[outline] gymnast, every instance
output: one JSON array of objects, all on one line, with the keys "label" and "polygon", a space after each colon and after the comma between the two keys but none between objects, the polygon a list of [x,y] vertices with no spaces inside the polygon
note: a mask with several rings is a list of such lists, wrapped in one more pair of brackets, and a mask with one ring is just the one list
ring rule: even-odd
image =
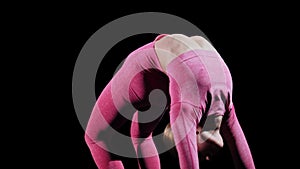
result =
[{"label": "gymnast", "polygon": [[[107,128],[111,127],[115,130],[120,130],[127,119],[119,113],[127,107],[133,106],[134,110],[126,112],[132,119],[130,134],[140,168],[160,169],[160,161],[158,152],[151,136],[165,112],[169,113],[170,123],[169,128],[177,150],[181,169],[200,169],[198,151],[202,152],[209,159],[213,153],[209,152],[213,147],[222,148],[225,140],[228,145],[236,168],[254,169],[255,167],[251,152],[244,134],[236,116],[232,96],[232,78],[229,69],[222,58],[211,44],[204,38],[200,36],[188,36],[181,34],[160,34],[153,41],[140,47],[128,55],[122,66],[102,91],[95,104],[85,132],[85,139],[94,160],[98,168],[103,169],[115,168],[120,169],[125,167],[120,163],[115,163],[107,148],[107,144],[112,136]],[[153,121],[144,121],[151,112],[147,112],[152,106],[156,106],[149,98],[154,88],[164,92],[168,99],[163,112],[159,113]]]}]

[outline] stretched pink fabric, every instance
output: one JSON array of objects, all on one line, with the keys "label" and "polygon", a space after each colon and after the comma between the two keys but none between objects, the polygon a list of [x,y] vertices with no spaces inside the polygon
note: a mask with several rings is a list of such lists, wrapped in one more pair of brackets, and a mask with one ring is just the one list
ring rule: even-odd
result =
[{"label": "stretched pink fabric", "polygon": [[202,117],[212,115],[224,115],[225,119],[223,132],[225,139],[228,143],[236,165],[239,168],[244,168],[253,169],[254,165],[249,147],[234,112],[231,96],[232,96],[232,83],[230,73],[226,65],[220,56],[216,52],[200,50],[189,51],[175,58],[167,67],[167,75],[163,72],[154,49],[154,42],[165,35],[160,35],[152,42],[141,47],[133,52],[128,56],[120,69],[104,89],[97,100],[89,120],[86,130],[85,139],[97,166],[101,169],[107,169],[111,167],[118,169],[124,168],[122,164],[113,160],[109,151],[109,146],[112,136],[112,130],[119,130],[127,120],[132,119],[131,132],[131,138],[138,160],[140,168],[159,169],[160,165],[159,156],[152,138],[153,131],[160,121],[163,113],[156,115],[154,120],[147,121],[148,116],[158,112],[153,111],[149,111],[150,107],[161,106],[159,103],[149,102],[149,95],[154,89],[158,89],[164,92],[167,97],[167,102],[164,111],[170,111],[170,121],[173,132],[180,163],[181,169],[197,169],[199,166],[196,137],[196,128]]},{"label": "stretched pink fabric", "polygon": [[197,151],[197,144],[196,129],[204,113],[206,112],[210,115],[215,114],[224,115],[225,111],[225,106],[231,99],[227,99],[231,90],[230,78],[226,79],[229,75],[227,70],[225,75],[226,66],[216,54],[217,53],[211,51],[197,50],[192,50],[182,54],[170,62],[167,67],[167,73],[170,78],[170,94],[171,98],[170,121],[178,154],[180,161],[180,165],[181,169],[195,169],[199,168],[199,163]]},{"label": "stretched pink fabric", "polygon": [[[170,95],[171,99],[170,114],[170,121],[178,154],[181,169],[199,169],[199,164],[197,150],[197,146],[196,129],[202,118],[205,116],[219,115],[224,116],[221,132],[229,146],[236,168],[242,168],[253,169],[255,168],[251,153],[243,132],[236,117],[232,101],[232,79],[228,68],[217,52],[201,50],[193,50],[182,54],[170,62],[167,67],[167,73],[170,80]],[[204,123],[202,127],[209,124]]]},{"label": "stretched pink fabric", "polygon": [[[135,121],[143,119],[147,120],[147,115],[153,113],[159,113],[154,111],[150,112],[147,111],[151,106],[156,107],[155,103],[150,103],[148,96],[154,89],[158,89],[164,92],[166,96],[169,96],[169,79],[162,71],[154,49],[154,42],[151,42],[134,51],[128,56],[120,69],[114,76],[101,93],[95,105],[89,120],[86,130],[85,139],[97,166],[101,169],[109,169],[110,163],[114,163],[114,162],[109,151],[109,145],[113,136],[113,130],[119,130],[126,121],[131,118],[133,119],[131,130],[131,137],[133,145],[136,151],[137,157],[147,157],[145,158],[138,158],[141,169],[142,168],[160,169],[160,163],[159,156],[152,138],[152,132],[159,122],[164,113],[158,114],[156,118],[148,122],[138,123]],[[168,98],[166,105],[167,107],[171,103]],[[127,120],[124,116],[124,112],[126,114]],[[119,165],[119,168],[124,167]]]}]

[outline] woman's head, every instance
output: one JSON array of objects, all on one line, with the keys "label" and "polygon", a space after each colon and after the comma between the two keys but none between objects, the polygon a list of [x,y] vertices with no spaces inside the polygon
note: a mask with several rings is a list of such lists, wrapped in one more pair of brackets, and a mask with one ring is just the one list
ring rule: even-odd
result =
[{"label": "woman's head", "polygon": [[[165,144],[170,145],[175,145],[174,137],[173,134],[170,123],[168,123],[165,128],[164,131],[163,139]],[[197,142],[198,148],[201,148],[198,146],[204,142],[203,139],[202,140],[200,136],[201,128],[199,125],[197,129],[196,128]]]}]

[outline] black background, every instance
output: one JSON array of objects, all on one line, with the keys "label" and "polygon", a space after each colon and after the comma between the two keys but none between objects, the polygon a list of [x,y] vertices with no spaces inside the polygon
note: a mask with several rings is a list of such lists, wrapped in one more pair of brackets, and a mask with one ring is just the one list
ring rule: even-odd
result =
[{"label": "black background", "polygon": [[[12,56],[19,56],[16,63],[16,57],[8,57],[12,68],[19,68],[18,73],[13,73],[8,80],[14,88],[11,109],[15,112],[9,120],[21,125],[13,132],[8,132],[5,136],[12,145],[7,157],[20,160],[20,162],[9,162],[10,166],[27,166],[41,168],[47,167],[58,168],[87,168],[91,169],[96,168],[83,137],[84,132],[76,116],[72,100],[72,78],[74,65],[81,49],[89,38],[100,28],[111,21],[126,15],[141,12],[162,12],[172,14],[187,20],[200,28],[206,35],[224,59],[231,71],[234,85],[233,96],[238,118],[248,141],[257,168],[276,166],[280,164],[289,165],[286,161],[290,156],[279,154],[282,149],[293,149],[284,142],[287,139],[278,133],[290,128],[283,126],[283,112],[287,111],[286,101],[281,94],[288,89],[281,84],[287,77],[281,74],[282,64],[286,62],[280,54],[286,54],[281,38],[288,30],[283,31],[282,25],[287,25],[288,19],[282,15],[284,6],[279,5],[246,4],[206,4],[199,2],[199,5],[174,6],[150,5],[143,5],[136,7],[125,8],[121,4],[110,6],[98,4],[76,4],[76,8],[69,4],[40,4],[35,8],[15,9],[9,13],[8,25],[13,25],[10,29],[8,44],[17,44],[19,47],[7,48]],[[106,57],[110,58],[114,57],[123,58],[133,49],[140,45],[153,40],[154,34],[145,34],[126,39],[115,46]],[[226,146],[213,161],[205,163],[202,168],[232,168],[232,162]],[[111,77],[114,70],[113,65],[102,65],[96,77],[104,80],[95,82],[97,95]],[[178,161],[166,153],[161,155],[162,161],[162,168],[174,168]],[[133,159],[127,163],[133,163]]]}]

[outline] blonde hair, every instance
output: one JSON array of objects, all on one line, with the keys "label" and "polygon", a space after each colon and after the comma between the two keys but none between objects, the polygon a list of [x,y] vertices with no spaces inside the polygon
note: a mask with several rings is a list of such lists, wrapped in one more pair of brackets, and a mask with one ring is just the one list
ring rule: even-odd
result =
[{"label": "blonde hair", "polygon": [[[164,130],[163,139],[164,143],[168,146],[174,146],[175,144],[174,138],[170,123],[168,123],[165,128]],[[197,136],[198,135],[202,129],[201,128],[199,125],[196,131]]]},{"label": "blonde hair", "polygon": [[175,145],[175,143],[173,133],[171,129],[171,127],[170,123],[168,123],[165,128],[164,131],[163,139],[165,143],[166,144],[168,145],[172,144],[170,145]]},{"label": "blonde hair", "polygon": [[176,150],[174,138],[173,133],[171,129],[171,127],[170,123],[168,123],[165,128],[164,131],[163,136],[163,140],[164,144],[168,147],[172,147],[168,152],[170,153],[172,157],[177,158],[178,158],[177,150]]}]

